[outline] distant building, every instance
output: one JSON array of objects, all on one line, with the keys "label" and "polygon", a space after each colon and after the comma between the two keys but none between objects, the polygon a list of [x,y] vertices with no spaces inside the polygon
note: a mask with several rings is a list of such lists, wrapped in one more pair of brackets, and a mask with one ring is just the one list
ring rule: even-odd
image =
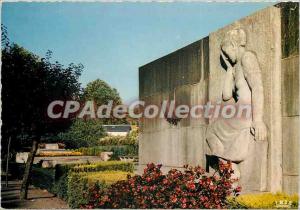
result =
[{"label": "distant building", "polygon": [[113,136],[126,136],[131,130],[131,125],[127,124],[125,125],[103,125],[103,126],[106,131],[108,135]]}]

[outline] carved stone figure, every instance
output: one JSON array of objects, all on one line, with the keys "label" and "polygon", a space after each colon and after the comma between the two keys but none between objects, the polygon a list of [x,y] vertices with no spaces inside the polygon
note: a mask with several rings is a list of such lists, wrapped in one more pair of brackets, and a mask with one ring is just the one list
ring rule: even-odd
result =
[{"label": "carved stone figure", "polygon": [[223,81],[222,100],[222,104],[232,104],[236,106],[250,104],[251,106],[251,118],[234,118],[228,119],[220,118],[213,122],[208,128],[206,136],[206,140],[209,148],[208,157],[216,158],[219,160],[231,160],[235,178],[240,178],[240,173],[238,164],[246,158],[250,141],[259,140],[265,140],[267,135],[267,130],[264,122],[263,121],[263,112],[264,100],[261,70],[255,53],[247,50],[246,47],[246,32],[242,29],[235,29],[227,32],[221,44],[220,57],[220,61],[226,73]]}]

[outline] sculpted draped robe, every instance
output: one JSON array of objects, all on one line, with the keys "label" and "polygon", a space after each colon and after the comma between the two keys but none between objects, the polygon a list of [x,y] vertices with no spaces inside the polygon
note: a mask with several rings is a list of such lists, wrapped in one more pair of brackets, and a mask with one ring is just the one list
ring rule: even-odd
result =
[{"label": "sculpted draped robe", "polygon": [[[249,118],[239,118],[235,117],[228,119],[220,117],[210,125],[207,130],[206,139],[209,148],[208,155],[212,155],[235,162],[239,162],[244,161],[248,153],[248,149],[249,145],[254,138],[250,131],[252,120],[252,110]],[[228,73],[230,72],[226,72],[225,80],[233,80],[227,84],[231,83],[230,92],[235,94],[236,96],[234,101],[233,94],[227,95],[224,93],[228,92],[228,86],[223,88],[223,101],[223,105],[234,104],[237,111],[240,105],[250,105],[250,110],[252,105],[251,92],[251,88],[247,80],[247,76],[254,73],[260,73],[260,70],[256,56],[251,52],[244,52],[243,58],[233,66],[232,79]]]}]

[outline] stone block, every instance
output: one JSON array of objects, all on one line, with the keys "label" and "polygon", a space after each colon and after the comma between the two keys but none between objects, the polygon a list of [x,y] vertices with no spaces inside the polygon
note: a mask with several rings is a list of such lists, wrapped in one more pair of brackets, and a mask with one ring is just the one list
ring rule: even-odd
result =
[{"label": "stone block", "polygon": [[282,60],[281,68],[282,66],[281,75],[282,79],[281,83],[282,93],[282,115],[285,116],[292,116],[299,115],[299,56],[294,56]]},{"label": "stone block", "polygon": [[16,163],[26,163],[28,158],[29,152],[20,152],[16,154]]},{"label": "stone block", "polygon": [[283,178],[283,192],[285,192],[289,194],[298,194],[299,196],[299,176],[290,176],[284,175]]},{"label": "stone block", "polygon": [[241,173],[240,184],[242,187],[242,192],[245,193],[255,191],[266,191],[267,189],[267,158],[268,142],[266,141],[257,141],[253,140],[249,147],[248,154],[248,156],[245,161],[241,162],[239,166]]},{"label": "stone block", "polygon": [[283,137],[283,164],[282,162],[283,170],[283,175],[288,175],[292,176],[295,175],[299,175],[299,154],[300,156],[299,149],[299,116],[295,116],[293,117],[283,117],[283,125],[282,129]]},{"label": "stone block", "polygon": [[186,130],[186,158],[187,156],[186,162],[188,165],[197,166],[202,166],[204,169],[205,163],[205,143],[203,140],[205,139],[206,127],[204,124],[203,126],[195,127],[188,127]]}]

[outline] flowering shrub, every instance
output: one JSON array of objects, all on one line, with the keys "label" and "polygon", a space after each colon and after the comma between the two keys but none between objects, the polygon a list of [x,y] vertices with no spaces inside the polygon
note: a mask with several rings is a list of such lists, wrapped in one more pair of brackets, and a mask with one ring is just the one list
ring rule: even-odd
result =
[{"label": "flowering shrub", "polygon": [[129,175],[127,181],[120,181],[112,185],[105,190],[95,186],[90,189],[90,199],[88,203],[89,204],[81,205],[82,208],[226,208],[227,204],[226,198],[231,195],[236,196],[240,190],[240,188],[233,189],[232,184],[234,180],[230,179],[233,172],[230,162],[229,164],[220,163],[219,172],[211,176],[206,175],[204,171],[201,167],[191,167],[185,166],[184,172],[174,169],[171,170],[165,175],[160,171],[161,165],[148,164],[142,176],[136,175],[132,177]]}]

